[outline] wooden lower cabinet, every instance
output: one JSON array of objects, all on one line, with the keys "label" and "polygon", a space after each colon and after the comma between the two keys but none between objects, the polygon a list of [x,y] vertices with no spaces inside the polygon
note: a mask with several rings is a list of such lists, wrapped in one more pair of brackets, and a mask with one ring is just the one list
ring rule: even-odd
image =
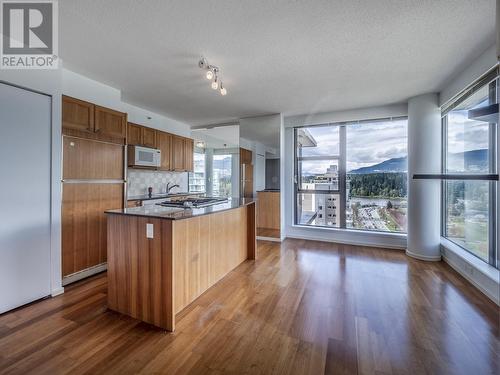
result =
[{"label": "wooden lower cabinet", "polygon": [[62,217],[62,269],[63,277],[99,264],[106,262],[107,234],[107,224],[104,210],[115,209],[123,207],[123,199],[124,187],[122,183],[64,183],[63,188]]},{"label": "wooden lower cabinet", "polygon": [[261,191],[257,193],[258,200],[257,201],[257,228],[263,228],[279,230],[280,228],[280,192]]}]

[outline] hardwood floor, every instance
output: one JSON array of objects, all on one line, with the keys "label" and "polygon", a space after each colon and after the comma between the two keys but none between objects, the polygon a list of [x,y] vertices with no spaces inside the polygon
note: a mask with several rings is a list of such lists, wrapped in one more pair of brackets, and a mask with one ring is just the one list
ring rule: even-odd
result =
[{"label": "hardwood floor", "polygon": [[137,373],[150,374],[324,374],[499,374],[500,367],[499,312],[497,307],[444,263],[427,263],[408,258],[403,252],[299,240],[287,240],[282,243],[258,241],[257,261],[246,261],[179,314],[176,333],[171,334],[106,309],[106,273],[68,287],[64,295],[42,301],[0,316],[0,374],[100,374],[104,373],[125,374]]}]

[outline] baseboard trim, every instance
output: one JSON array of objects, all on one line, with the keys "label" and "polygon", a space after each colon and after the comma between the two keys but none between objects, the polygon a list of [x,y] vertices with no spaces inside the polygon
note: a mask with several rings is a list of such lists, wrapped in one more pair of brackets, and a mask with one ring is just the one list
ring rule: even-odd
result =
[{"label": "baseboard trim", "polygon": [[407,249],[406,250],[406,255],[408,256],[419,260],[436,262],[441,261],[442,258],[441,255],[435,256],[427,256],[413,253]]},{"label": "baseboard trim", "polygon": [[107,263],[103,263],[92,267],[72,274],[67,276],[63,277],[62,284],[64,286],[91,276],[93,275],[107,270]]},{"label": "baseboard trim", "polygon": [[64,293],[64,287],[58,287],[60,288],[56,288],[51,291],[51,297],[55,297]]},{"label": "baseboard trim", "polygon": [[261,240],[275,242],[281,242],[283,241],[279,238],[272,237],[258,236],[257,236],[256,238],[257,240]]},{"label": "baseboard trim", "polygon": [[287,234],[285,238],[306,240],[322,242],[335,243],[348,245],[368,247],[383,248],[394,250],[406,250],[403,246],[394,245],[381,243],[382,244],[368,243],[361,242],[355,241],[348,241],[344,240],[332,239],[320,238],[312,236],[307,236],[292,234],[293,235]]},{"label": "baseboard trim", "polygon": [[485,288],[468,275],[462,268],[461,266],[457,264],[451,259],[443,255],[443,261],[446,263],[475,287],[482,293],[497,305],[500,306],[500,297],[492,294]]}]

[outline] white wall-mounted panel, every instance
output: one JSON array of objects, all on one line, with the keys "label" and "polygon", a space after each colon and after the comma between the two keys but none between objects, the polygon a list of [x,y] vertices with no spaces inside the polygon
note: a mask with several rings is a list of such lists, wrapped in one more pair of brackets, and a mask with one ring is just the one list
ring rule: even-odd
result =
[{"label": "white wall-mounted panel", "polygon": [[2,178],[0,189],[3,199],[0,219],[0,313],[4,312],[51,294],[51,117],[51,97],[5,84],[0,83],[0,174]]}]

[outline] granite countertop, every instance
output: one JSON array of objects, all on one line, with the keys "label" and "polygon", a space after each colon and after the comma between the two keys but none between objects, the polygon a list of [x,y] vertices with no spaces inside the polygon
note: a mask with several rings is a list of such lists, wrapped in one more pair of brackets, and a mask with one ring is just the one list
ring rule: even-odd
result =
[{"label": "granite countertop", "polygon": [[139,200],[143,201],[146,200],[160,199],[176,197],[185,196],[200,195],[205,193],[187,192],[179,192],[181,193],[177,193],[165,194],[167,193],[159,194],[153,194],[150,196],[147,194],[136,196],[131,196],[127,198],[128,201]]},{"label": "granite countertop", "polygon": [[151,205],[121,209],[109,210],[105,212],[108,214],[126,215],[148,217],[159,218],[173,220],[187,219],[190,218],[214,213],[242,207],[255,202],[255,200],[247,198],[239,199],[241,198],[231,198],[226,202],[224,202],[210,206],[199,208],[187,208],[167,207],[156,205]]}]

